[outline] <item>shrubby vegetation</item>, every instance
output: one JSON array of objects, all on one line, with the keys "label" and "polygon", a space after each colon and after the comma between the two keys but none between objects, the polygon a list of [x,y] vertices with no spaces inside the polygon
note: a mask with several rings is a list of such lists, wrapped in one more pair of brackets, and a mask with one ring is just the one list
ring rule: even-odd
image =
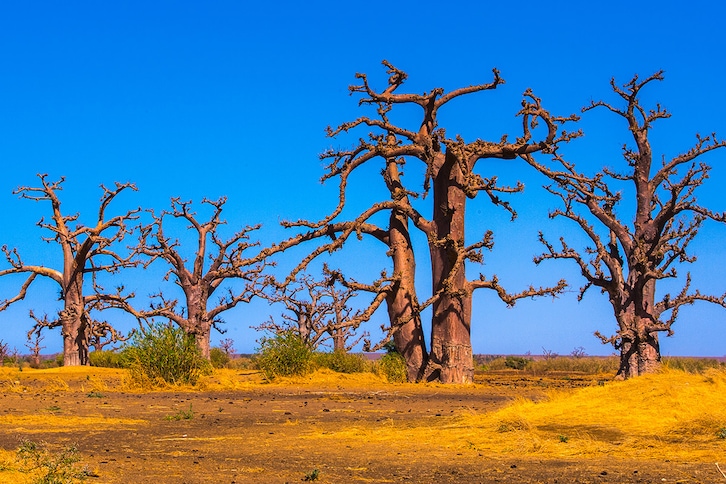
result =
[{"label": "shrubby vegetation", "polygon": [[405,360],[402,355],[394,351],[386,354],[375,364],[374,369],[376,373],[386,378],[388,382],[397,383],[402,383],[407,381],[407,366]]},{"label": "shrubby vegetation", "polygon": [[269,380],[279,377],[304,375],[312,369],[313,351],[294,331],[283,331],[272,337],[265,337],[260,340],[260,345],[255,361],[257,366]]},{"label": "shrubby vegetation", "polygon": [[122,352],[106,350],[102,350],[100,351],[94,351],[89,354],[89,361],[92,366],[114,368],[122,368],[127,367],[128,362],[125,358],[125,354]]},{"label": "shrubby vegetation", "polygon": [[132,381],[142,386],[154,386],[168,384],[174,385],[187,384],[195,385],[201,376],[210,372],[211,368],[209,361],[204,358],[196,344],[193,336],[187,334],[179,327],[161,324],[153,324],[142,331],[135,333],[130,342],[124,349],[122,353],[123,365],[129,369]]},{"label": "shrubby vegetation", "polygon": [[325,368],[341,373],[361,373],[369,370],[370,366],[361,354],[352,354],[341,351],[334,351],[332,352],[320,352],[314,353],[313,360],[316,367]]},{"label": "shrubby vegetation", "polygon": [[221,349],[216,347],[210,348],[210,359],[211,365],[215,368],[225,368],[230,363],[231,359],[227,353]]}]

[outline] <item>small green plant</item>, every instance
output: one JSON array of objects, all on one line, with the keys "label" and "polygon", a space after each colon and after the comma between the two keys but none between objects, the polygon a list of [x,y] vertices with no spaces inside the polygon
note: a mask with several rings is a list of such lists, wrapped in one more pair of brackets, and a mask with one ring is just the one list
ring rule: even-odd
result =
[{"label": "small green plant", "polygon": [[558,439],[560,443],[567,443],[569,439],[569,437],[564,435],[558,435]]},{"label": "small green plant", "polygon": [[21,472],[30,473],[40,472],[40,476],[33,482],[39,484],[65,484],[85,480],[90,474],[87,468],[77,468],[81,459],[76,446],[70,446],[57,453],[49,452],[45,444],[27,441],[22,442],[16,453]]},{"label": "small green plant", "polygon": [[726,427],[721,427],[716,434],[716,436],[720,439],[726,439]]},{"label": "small green plant", "polygon": [[327,368],[340,373],[360,373],[366,371],[367,367],[366,362],[362,356],[358,354],[351,354],[341,351],[333,351],[335,352],[321,353],[315,353],[314,360],[319,367]]},{"label": "small green plant", "polygon": [[313,354],[309,346],[293,331],[284,331],[270,338],[261,338],[260,347],[256,356],[256,364],[269,381],[277,377],[294,376],[304,375],[312,369]]},{"label": "small green plant", "polygon": [[375,366],[376,373],[386,377],[388,382],[399,383],[406,382],[408,377],[407,372],[407,366],[405,360],[402,355],[394,351],[382,356]]},{"label": "small green plant", "polygon": [[307,482],[308,481],[317,481],[319,477],[319,471],[318,469],[314,469],[309,473],[305,474],[304,478],[302,480]]},{"label": "small green plant", "polygon": [[96,391],[92,391],[87,394],[88,399],[89,398],[104,398],[104,395],[100,392]]},{"label": "small green plant", "polygon": [[59,412],[61,409],[62,408],[56,405],[54,405],[47,408],[47,410],[51,412]]},{"label": "small green plant", "polygon": [[181,384],[195,385],[201,376],[207,374],[211,371],[211,365],[201,354],[192,335],[188,335],[180,328],[174,326],[161,324],[154,324],[143,330],[135,333],[130,344],[125,348],[123,353],[133,381],[142,386],[156,386],[166,384],[176,385]]},{"label": "small green plant", "polygon": [[179,410],[176,414],[167,416],[166,415],[165,419],[171,421],[190,420],[194,418],[194,412],[191,403],[188,410]]}]

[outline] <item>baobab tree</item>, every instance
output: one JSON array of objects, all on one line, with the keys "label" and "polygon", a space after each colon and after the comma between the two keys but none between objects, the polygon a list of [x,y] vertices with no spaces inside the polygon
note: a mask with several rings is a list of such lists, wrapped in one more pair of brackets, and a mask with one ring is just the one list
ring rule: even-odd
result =
[{"label": "baobab tree", "polygon": [[[361,83],[350,87],[351,94],[362,94],[359,104],[375,106],[377,117],[363,116],[327,131],[332,138],[359,127],[365,127],[373,131],[350,150],[330,150],[321,156],[330,162],[323,180],[339,177],[339,204],[330,215],[318,222],[300,220],[286,225],[307,227],[317,230],[327,227],[337,238],[326,250],[339,248],[350,233],[375,233],[392,248],[401,249],[388,251],[394,258],[394,273],[375,282],[381,301],[388,296],[392,330],[397,348],[406,347],[421,348],[424,343],[423,334],[414,321],[422,309],[430,305],[433,309],[430,352],[422,360],[426,362],[425,378],[450,383],[471,383],[473,376],[473,358],[470,337],[472,292],[482,288],[493,289],[504,302],[510,305],[521,298],[545,294],[555,294],[564,288],[564,281],[551,288],[529,288],[517,294],[510,294],[501,286],[496,276],[467,280],[465,269],[465,261],[482,262],[482,249],[492,249],[494,235],[488,231],[482,239],[470,245],[465,244],[466,201],[484,192],[491,202],[515,214],[514,208],[500,196],[522,191],[522,184],[511,187],[499,185],[496,177],[485,178],[474,172],[477,163],[488,158],[515,160],[518,156],[552,149],[557,143],[574,136],[558,130],[559,126],[569,119],[550,115],[530,91],[525,92],[521,116],[524,131],[511,143],[506,135],[495,141],[464,141],[460,136],[448,137],[444,129],[438,125],[438,111],[450,101],[473,93],[494,90],[504,82],[496,69],[491,82],[458,89],[447,93],[441,87],[420,95],[397,92],[408,76],[384,60],[389,76],[387,88],[379,92],[372,88],[365,74],[356,74]],[[384,162],[382,171],[391,195],[391,200],[376,203],[352,222],[335,225],[345,206],[348,180],[355,169],[377,161]],[[394,291],[415,275],[415,265],[408,230],[409,222],[426,235],[431,260],[433,288],[431,298],[419,303],[412,284],[401,293]],[[398,167],[409,160],[423,162],[425,174],[423,182],[416,191],[402,185]],[[421,114],[420,121],[409,128],[394,124],[388,115],[397,106],[416,106]],[[427,195],[431,190],[431,214],[428,219],[412,207],[409,198]],[[389,228],[370,227],[369,218],[380,211],[390,211]],[[547,128],[540,139],[534,139],[534,128],[541,119]],[[391,306],[391,298],[401,294],[400,307]],[[410,322],[414,325],[401,332],[402,325]]]},{"label": "baobab tree", "polygon": [[[25,263],[17,248],[1,247],[10,268],[0,270],[0,276],[15,274],[28,274],[27,278],[16,296],[0,302],[0,311],[25,298],[29,288],[38,277],[47,277],[59,285],[63,309],[58,313],[57,325],[62,327],[64,366],[88,365],[88,332],[90,320],[86,309],[88,305],[105,303],[111,308],[129,296],[103,293],[95,277],[101,272],[116,273],[122,268],[136,265],[130,255],[122,256],[111,247],[120,242],[133,230],[127,226],[128,222],[137,219],[140,208],[106,219],[106,212],[109,205],[124,190],[137,190],[132,183],[116,183],[112,190],[101,185],[102,193],[96,225],[86,226],[78,222],[79,214],[63,215],[58,192],[62,189],[63,177],[54,182],[48,181],[46,174],[39,174],[41,186],[35,187],[23,186],[13,192],[22,198],[35,201],[50,202],[52,215],[49,221],[43,218],[36,225],[51,232],[52,236],[43,238],[46,242],[59,244],[62,254],[62,263],[59,269]],[[86,294],[86,275],[90,275],[92,294]],[[70,227],[75,222],[75,228]]]},{"label": "baobab tree", "polygon": [[[194,336],[197,345],[204,357],[209,358],[211,329],[222,323],[221,314],[233,308],[239,303],[248,302],[261,291],[263,280],[262,272],[266,265],[263,257],[255,256],[246,259],[244,252],[257,244],[249,241],[249,234],[260,226],[248,226],[238,231],[226,240],[219,233],[219,227],[226,223],[221,217],[226,197],[214,201],[205,199],[201,203],[212,207],[212,214],[207,222],[199,222],[191,208],[191,202],[172,197],[170,211],[163,211],[157,216],[150,210],[153,222],[142,227],[139,242],[134,251],[149,258],[145,263],[145,267],[157,260],[164,260],[170,267],[164,279],[173,278],[174,282],[183,290],[185,306],[177,309],[177,301],[166,298],[162,292],[156,295],[157,303],[152,302],[151,308],[156,316],[164,317],[178,325],[188,334]],[[166,218],[177,219],[188,223],[190,229],[196,233],[197,242],[193,259],[190,264],[180,253],[181,245],[178,239],[167,236],[164,231],[164,222]],[[244,286],[237,290],[228,287],[213,305],[210,300],[225,282],[230,282],[235,279],[243,282]]]},{"label": "baobab tree", "polygon": [[[133,335],[133,330],[125,335],[106,321],[99,321],[91,316],[91,310],[101,311],[112,307],[121,309],[135,316],[141,325],[141,321],[144,321],[155,314],[136,311],[128,301],[134,294],[112,298],[112,303],[95,301],[91,301],[84,309],[86,315],[85,319],[86,323],[84,328],[87,345],[95,351],[102,351],[107,345],[127,341]],[[31,309],[29,316],[36,322],[27,333],[27,339],[38,338],[42,331],[56,328],[61,326],[60,318],[51,318],[46,314],[39,318]]]},{"label": "baobab tree", "polygon": [[276,288],[273,293],[261,296],[271,302],[283,304],[286,310],[281,314],[282,321],[278,322],[273,318],[254,328],[278,334],[293,330],[308,347],[315,349],[328,340],[333,340],[333,351],[346,352],[353,348],[366,334],[356,337],[355,331],[363,321],[359,317],[360,312],[354,313],[348,301],[356,296],[356,292],[340,283],[337,272],[330,271],[325,268],[323,273],[327,276],[320,281],[307,274],[300,274],[294,283],[286,286],[272,285]]},{"label": "baobab tree", "polygon": [[[563,217],[574,221],[593,243],[583,252],[571,247],[562,237],[557,248],[540,233],[540,238],[548,250],[534,261],[538,263],[550,259],[569,259],[577,263],[586,282],[579,292],[579,299],[593,286],[606,293],[613,308],[618,327],[616,334],[609,337],[596,333],[606,343],[612,343],[620,352],[619,378],[628,378],[654,371],[660,366],[659,333],[670,334],[681,307],[699,301],[706,301],[726,307],[726,295],[712,296],[691,289],[691,276],[687,275],[683,289],[676,295],[666,294],[656,301],[656,285],[659,280],[677,277],[676,264],[695,262],[695,257],[688,255],[687,248],[706,219],[726,222],[726,213],[717,213],[698,204],[694,191],[707,180],[710,167],[700,160],[702,155],[726,145],[714,135],[703,137],[697,134],[695,145],[682,154],[655,164],[648,134],[655,121],[670,117],[669,113],[659,105],[649,110],[641,105],[639,98],[642,89],[651,82],[664,80],[662,70],[645,79],[635,76],[621,87],[611,80],[612,89],[624,102],[622,108],[599,100],[582,109],[584,113],[601,106],[625,120],[635,145],[623,147],[624,171],[606,167],[591,176],[578,171],[574,163],[567,161],[559,152],[555,152],[552,165],[539,162],[529,155],[525,156],[529,163],[553,181],[547,190],[562,200],[564,206],[551,212],[550,218]],[[615,186],[624,182],[633,190],[634,213],[627,215],[621,192]]]}]

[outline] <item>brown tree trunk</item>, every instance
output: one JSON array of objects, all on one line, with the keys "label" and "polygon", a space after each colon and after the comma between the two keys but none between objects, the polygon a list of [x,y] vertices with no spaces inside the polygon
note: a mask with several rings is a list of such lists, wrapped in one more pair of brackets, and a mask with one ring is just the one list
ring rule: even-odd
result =
[{"label": "brown tree trunk", "polygon": [[84,303],[81,289],[83,284],[82,279],[71,282],[65,289],[64,308],[59,314],[59,318],[61,323],[63,340],[63,366],[80,366],[89,364],[88,353],[88,341],[87,337],[88,323],[84,313]]},{"label": "brown tree trunk", "polygon": [[[658,320],[652,312],[654,308],[655,292],[655,279],[640,284],[636,282],[630,292],[631,298],[626,308],[620,315],[616,315],[621,323],[620,364],[616,378],[625,379],[659,371],[661,365],[661,357],[659,345],[658,332],[648,330],[649,322]],[[629,280],[638,280],[638,273],[634,271],[630,275]]]},{"label": "brown tree trunk", "polygon": [[346,345],[345,334],[342,330],[337,330],[332,334],[333,344],[333,351],[336,352],[346,353]]},{"label": "brown tree trunk", "polygon": [[422,378],[428,358],[420,315],[417,310],[418,303],[415,291],[415,260],[408,230],[408,218],[404,215],[393,211],[390,218],[389,233],[394,275],[399,278],[395,288],[387,299],[389,317],[392,327],[396,328],[393,333],[393,339],[396,351],[404,357],[407,367],[407,377],[410,382],[418,381]]},{"label": "brown tree trunk", "polygon": [[465,270],[463,262],[452,274],[456,262],[458,249],[464,246],[464,226],[466,195],[462,189],[463,177],[458,163],[454,156],[447,152],[445,160],[434,178],[434,206],[433,221],[436,228],[436,240],[429,240],[429,247],[431,255],[433,292],[443,291],[440,298],[433,304],[432,335],[430,365],[434,370],[428,379],[438,379],[444,383],[472,383],[474,370],[470,333],[471,305],[471,295],[467,289]]},{"label": "brown tree trunk", "polygon": [[195,341],[196,345],[200,352],[203,357],[208,360],[210,359],[210,328],[200,327],[194,332]]}]

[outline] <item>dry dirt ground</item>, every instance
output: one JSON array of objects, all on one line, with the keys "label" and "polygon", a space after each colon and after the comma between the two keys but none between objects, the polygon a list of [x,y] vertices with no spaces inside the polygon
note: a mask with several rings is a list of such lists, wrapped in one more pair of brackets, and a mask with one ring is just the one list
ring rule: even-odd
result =
[{"label": "dry dirt ground", "polygon": [[[54,388],[24,380],[20,391],[12,380],[0,385],[0,448],[13,451],[23,439],[47,442],[51,448],[77,444],[83,463],[94,473],[87,482],[112,483],[289,483],[315,480],[322,483],[391,482],[426,483],[600,483],[725,482],[715,467],[699,463],[617,460],[551,460],[519,455],[492,456],[437,440],[436,431],[467,412],[484,412],[499,408],[516,396],[537,397],[545,387],[589,385],[590,380],[522,378],[494,375],[471,386],[457,387],[422,385],[359,384],[354,382],[290,383],[283,385],[258,384],[233,390],[183,391],[138,393],[116,390],[101,391],[79,374],[76,380],[64,377]],[[366,439],[367,431],[384,429],[393,436],[412,428],[430,428],[430,434],[420,439]]]}]

